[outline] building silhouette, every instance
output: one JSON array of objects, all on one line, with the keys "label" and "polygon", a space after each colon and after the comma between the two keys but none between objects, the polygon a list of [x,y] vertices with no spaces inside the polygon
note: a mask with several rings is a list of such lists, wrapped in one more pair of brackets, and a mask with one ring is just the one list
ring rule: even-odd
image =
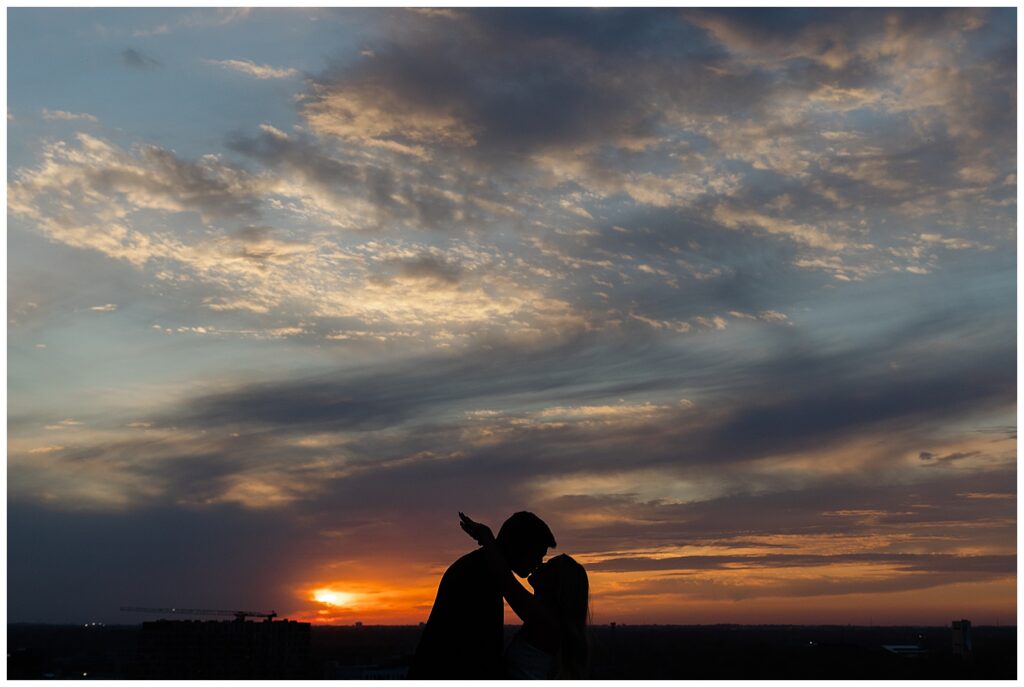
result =
[{"label": "building silhouette", "polygon": [[275,621],[268,619],[263,621],[160,620],[143,622],[132,677],[143,679],[299,679],[314,677],[310,653],[310,624],[287,620]]},{"label": "building silhouette", "polygon": [[972,656],[971,622],[965,618],[958,621],[952,621],[952,644],[953,654],[964,658],[968,658]]}]

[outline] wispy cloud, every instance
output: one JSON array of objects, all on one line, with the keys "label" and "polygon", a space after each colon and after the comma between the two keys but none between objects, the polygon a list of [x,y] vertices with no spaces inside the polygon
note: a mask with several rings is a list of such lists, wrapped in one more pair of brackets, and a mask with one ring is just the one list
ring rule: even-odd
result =
[{"label": "wispy cloud", "polygon": [[299,75],[298,70],[291,68],[277,68],[267,65],[260,65],[248,60],[232,59],[220,60],[206,59],[205,62],[209,64],[218,66],[232,71],[236,71],[261,80],[270,79],[281,79],[294,77]]},{"label": "wispy cloud", "polygon": [[95,123],[98,121],[96,117],[87,113],[75,113],[59,110],[51,110],[44,108],[41,112],[43,119],[54,121],[87,121]]},{"label": "wispy cloud", "polygon": [[162,23],[147,29],[138,29],[133,32],[133,36],[142,38],[168,34],[181,29],[210,29],[220,27],[243,20],[251,15],[253,8],[239,7],[235,8],[221,8],[213,10],[195,10],[181,14],[178,18],[169,22]]}]

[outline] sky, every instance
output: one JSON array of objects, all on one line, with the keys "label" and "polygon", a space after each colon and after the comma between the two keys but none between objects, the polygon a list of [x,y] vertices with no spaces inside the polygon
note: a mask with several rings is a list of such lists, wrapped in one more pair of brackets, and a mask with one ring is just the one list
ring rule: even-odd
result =
[{"label": "sky", "polygon": [[495,528],[518,509],[536,512],[588,571],[595,623],[694,623],[1011,624],[1016,622],[1016,9],[1008,9],[102,9],[12,8],[8,12],[7,621],[138,623],[120,605],[257,610],[322,623],[417,623],[426,619],[442,571],[475,544],[458,528],[458,510]]}]

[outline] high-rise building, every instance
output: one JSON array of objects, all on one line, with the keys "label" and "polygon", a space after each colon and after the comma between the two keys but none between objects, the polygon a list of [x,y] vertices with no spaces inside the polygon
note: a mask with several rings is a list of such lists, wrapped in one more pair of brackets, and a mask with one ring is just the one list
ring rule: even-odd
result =
[{"label": "high-rise building", "polygon": [[952,621],[952,642],[953,654],[957,656],[966,657],[970,656],[972,652],[971,629],[971,622],[965,618],[958,621]]}]

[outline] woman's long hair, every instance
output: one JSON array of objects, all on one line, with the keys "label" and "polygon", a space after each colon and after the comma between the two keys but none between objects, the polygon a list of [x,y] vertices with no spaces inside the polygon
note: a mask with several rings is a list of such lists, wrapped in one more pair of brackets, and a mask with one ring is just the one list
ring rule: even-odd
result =
[{"label": "woman's long hair", "polygon": [[589,644],[587,628],[589,620],[589,581],[584,567],[568,555],[562,554],[551,559],[548,564],[555,566],[555,587],[552,601],[557,613],[560,626],[561,643],[557,657],[557,672],[555,677],[559,679],[582,679],[586,677],[589,667]]}]

